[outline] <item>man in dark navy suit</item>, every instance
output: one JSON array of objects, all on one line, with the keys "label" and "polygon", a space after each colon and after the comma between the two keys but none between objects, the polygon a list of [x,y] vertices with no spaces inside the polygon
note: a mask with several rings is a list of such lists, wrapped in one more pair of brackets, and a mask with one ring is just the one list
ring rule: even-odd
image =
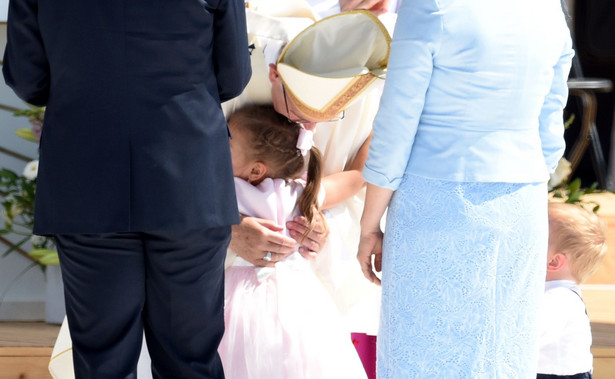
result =
[{"label": "man in dark navy suit", "polygon": [[6,82],[25,102],[47,107],[41,144],[34,233],[56,236],[64,281],[67,312],[74,349],[76,378],[133,378],[144,329],[155,378],[223,378],[222,368],[216,350],[223,331],[223,265],[230,234],[230,225],[239,221],[234,191],[226,122],[219,103],[239,95],[251,77],[243,0],[10,0],[8,34],[3,71]]}]

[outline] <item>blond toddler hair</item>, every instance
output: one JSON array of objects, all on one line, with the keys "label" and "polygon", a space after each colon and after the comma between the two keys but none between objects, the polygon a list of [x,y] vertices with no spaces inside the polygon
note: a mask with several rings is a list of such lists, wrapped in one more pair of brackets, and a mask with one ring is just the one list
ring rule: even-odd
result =
[{"label": "blond toddler hair", "polygon": [[580,206],[567,203],[549,202],[549,249],[555,253],[564,254],[567,258],[571,273],[578,284],[584,281],[597,270],[607,251],[606,236],[606,225],[596,214]]}]

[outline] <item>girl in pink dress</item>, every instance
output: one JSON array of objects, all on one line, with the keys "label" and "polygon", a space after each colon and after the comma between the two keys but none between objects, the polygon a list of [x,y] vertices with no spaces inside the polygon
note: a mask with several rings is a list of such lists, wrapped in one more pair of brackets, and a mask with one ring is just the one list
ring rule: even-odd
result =
[{"label": "girl in pink dress", "polygon": [[[234,255],[229,259],[225,282],[225,316],[226,330],[219,348],[226,378],[236,379],[366,378],[365,371],[329,293],[314,273],[311,262],[296,251],[284,259],[273,251],[265,256],[262,267],[257,267]],[[312,144],[311,133],[298,124],[289,124],[288,120],[274,111],[272,107],[251,106],[235,112],[229,119],[231,153],[240,214],[269,219],[281,225],[300,213],[312,222],[326,204],[326,198],[320,189],[321,154]],[[308,160],[307,179],[300,179]]]}]

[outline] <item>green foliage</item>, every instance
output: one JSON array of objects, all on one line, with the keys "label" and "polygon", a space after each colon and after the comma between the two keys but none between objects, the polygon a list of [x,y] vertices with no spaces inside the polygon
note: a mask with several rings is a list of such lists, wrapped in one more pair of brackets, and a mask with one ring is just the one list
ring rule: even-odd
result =
[{"label": "green foliage", "polygon": [[54,245],[52,239],[45,237],[32,235],[34,220],[34,204],[36,188],[36,178],[31,179],[4,168],[0,170],[0,183],[1,211],[4,223],[4,227],[0,230],[0,234],[11,234],[20,236],[20,239],[3,253],[3,257],[20,248],[30,240],[34,249],[28,254],[30,258],[41,265],[58,265],[58,259],[57,252],[53,249]]},{"label": "green foliage", "polygon": [[571,126],[575,119],[575,115],[573,114],[571,114],[569,118],[564,122],[564,126],[566,130],[567,129]]},{"label": "green foliage", "polygon": [[562,187],[556,188],[553,192],[553,197],[564,199],[566,203],[582,205],[589,209],[589,205],[595,214],[599,210],[600,206],[596,201],[588,201],[582,198],[584,195],[596,192],[598,183],[594,182],[589,188],[581,188],[581,180],[577,178],[571,182]]},{"label": "green foliage", "polygon": [[32,126],[31,128],[23,128],[19,129],[15,132],[18,136],[31,142],[38,143],[41,135],[45,112],[45,107],[38,107],[28,104],[28,109],[21,109],[14,112],[14,116],[21,117],[27,117],[30,122]]},{"label": "green foliage", "polygon": [[42,265],[59,265],[59,258],[56,250],[42,248],[40,249],[34,249],[28,253],[31,258],[37,262]]},{"label": "green foliage", "polygon": [[33,131],[29,128],[23,128],[16,130],[16,134],[20,137],[29,141],[33,142],[37,142],[37,140]]},{"label": "green foliage", "polygon": [[[58,256],[52,239],[32,234],[34,223],[34,203],[35,199],[37,166],[29,166],[38,162],[31,162],[26,167],[23,176],[5,168],[0,169],[0,191],[1,209],[4,227],[0,230],[0,234],[9,234],[19,236],[19,240],[7,249],[1,256],[5,256],[17,250],[30,241],[34,249],[26,255],[43,268],[47,265],[59,265]],[[27,117],[32,124],[32,128],[23,128],[16,131],[17,136],[38,144],[46,107],[39,107],[28,104],[28,108],[15,111],[13,116],[20,117]]]},{"label": "green foliage", "polygon": [[26,109],[22,109],[14,112],[14,116],[21,117],[27,117],[31,120],[43,121],[44,119],[45,107],[38,107],[33,105],[27,104],[28,108]]}]

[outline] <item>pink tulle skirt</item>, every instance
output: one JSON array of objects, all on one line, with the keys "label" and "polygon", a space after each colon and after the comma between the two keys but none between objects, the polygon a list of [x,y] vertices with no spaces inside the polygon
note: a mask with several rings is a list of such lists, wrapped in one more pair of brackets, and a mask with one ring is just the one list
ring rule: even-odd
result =
[{"label": "pink tulle skirt", "polygon": [[323,285],[314,274],[309,262],[296,253],[277,265],[275,269],[259,269],[252,266],[231,266],[226,271],[225,318],[226,330],[219,349],[227,379],[295,379],[366,378],[366,374],[350,336],[350,332],[344,327],[337,309]]}]

